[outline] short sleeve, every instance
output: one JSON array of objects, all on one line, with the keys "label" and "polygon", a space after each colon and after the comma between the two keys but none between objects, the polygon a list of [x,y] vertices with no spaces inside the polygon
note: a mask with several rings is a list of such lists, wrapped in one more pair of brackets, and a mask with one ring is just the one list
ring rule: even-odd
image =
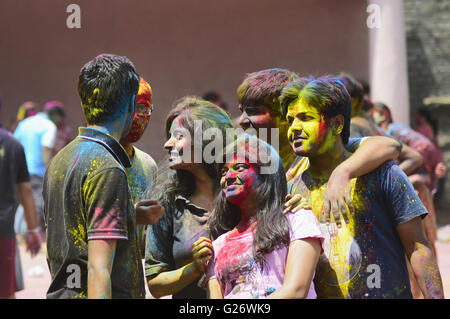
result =
[{"label": "short sleeve", "polygon": [[310,210],[305,210],[303,209],[295,213],[289,213],[287,216],[290,222],[291,226],[290,240],[292,241],[297,240],[311,238],[315,238],[320,240],[321,248],[321,252],[323,252],[323,246],[324,237],[320,229],[319,223],[314,213]]},{"label": "short sleeve", "polygon": [[83,192],[84,196],[88,229],[88,240],[97,239],[128,239],[127,226],[127,221],[129,206],[129,194],[127,180],[125,173],[120,168],[109,168],[96,173],[94,176],[87,179],[83,187]]},{"label": "short sleeve", "polygon": [[403,171],[396,165],[390,162],[388,162],[381,167],[386,169],[381,171],[383,172],[381,179],[381,186],[385,195],[386,200],[385,201],[393,216],[395,224],[398,225],[409,221],[416,217],[420,216],[424,217],[428,213],[415,191],[409,180]]},{"label": "short sleeve", "polygon": [[349,138],[349,140],[347,144],[345,145],[345,149],[350,152],[353,153],[357,150],[363,141],[369,137],[351,137],[353,138]]},{"label": "short sleeve", "polygon": [[221,249],[222,249],[225,243],[225,239],[229,232],[228,232],[224,234],[223,234],[213,241],[213,254],[211,258],[208,263],[205,274],[204,279],[200,282],[200,286],[206,289],[207,283],[210,279],[216,278],[215,270],[216,260],[216,256],[220,250]]},{"label": "short sleeve", "polygon": [[57,130],[56,126],[52,123],[49,123],[48,127],[44,134],[42,135],[41,140],[41,145],[48,148],[53,148],[55,143]]},{"label": "short sleeve", "polygon": [[26,159],[24,151],[23,146],[17,141],[15,148],[15,154],[16,176],[16,183],[18,183],[29,182],[30,180],[29,172],[27,166]]},{"label": "short sleeve", "polygon": [[165,207],[165,213],[156,224],[152,225],[147,228],[145,252],[145,277],[156,275],[164,271],[175,270],[175,264],[172,250],[173,244],[173,223],[170,210]]}]

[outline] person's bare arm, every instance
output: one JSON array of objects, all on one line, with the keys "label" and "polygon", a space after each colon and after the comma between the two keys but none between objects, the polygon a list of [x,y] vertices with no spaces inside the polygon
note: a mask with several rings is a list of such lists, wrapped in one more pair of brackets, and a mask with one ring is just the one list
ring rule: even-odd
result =
[{"label": "person's bare arm", "polygon": [[27,251],[30,251],[31,256],[35,256],[39,252],[41,248],[41,241],[39,232],[40,230],[36,210],[32,193],[32,188],[30,182],[23,182],[17,184],[17,190],[19,198],[24,210],[24,215],[28,230],[26,238]]},{"label": "person's bare arm", "polygon": [[105,240],[98,239],[94,240],[89,240],[88,245],[88,299],[111,299],[112,295],[111,284],[111,278],[112,266],[115,254],[116,246],[116,240]]},{"label": "person's bare arm", "polygon": [[147,279],[148,288],[153,297],[158,298],[168,295],[171,295],[180,291],[196,280],[198,280],[205,272],[206,266],[206,262],[211,258],[213,249],[211,240],[201,236],[192,246],[192,253],[193,261],[190,263],[176,270],[172,271],[163,272],[155,276],[148,276]]},{"label": "person's bare arm", "polygon": [[407,176],[411,175],[416,169],[422,165],[423,161],[423,159],[420,153],[416,151],[412,148],[407,145],[403,144],[401,153],[400,154],[398,158],[399,163],[399,167],[404,171]]},{"label": "person's bare arm", "polygon": [[350,157],[335,168],[329,179],[327,189],[324,195],[324,199],[322,212],[320,218],[321,222],[329,222],[331,218],[330,212],[332,213],[338,226],[340,226],[340,222],[339,213],[343,216],[346,222],[348,222],[347,210],[347,206],[353,215],[353,206],[351,202],[350,185],[350,179],[362,176],[371,172],[387,161],[397,159],[401,151],[402,145],[394,139],[388,137],[378,136],[365,138],[359,147]]},{"label": "person's bare arm", "polygon": [[49,148],[44,146],[42,148],[42,159],[45,166],[48,166],[49,163],[52,158],[53,154],[53,148]]},{"label": "person's bare arm", "polygon": [[220,285],[217,279],[215,278],[213,278],[209,280],[207,284],[207,298],[210,299],[223,299],[223,296],[222,291]]},{"label": "person's bare arm", "polygon": [[397,227],[397,231],[406,253],[406,255],[411,264],[413,271],[424,297],[428,299],[443,299],[444,295],[441,277],[437,263],[429,244],[424,235],[420,216],[398,226]]},{"label": "person's bare arm", "polygon": [[307,297],[319,258],[321,250],[319,239],[311,238],[303,239],[292,241],[290,245],[286,264],[285,274],[282,286],[272,293],[268,298],[273,299],[303,299]]}]

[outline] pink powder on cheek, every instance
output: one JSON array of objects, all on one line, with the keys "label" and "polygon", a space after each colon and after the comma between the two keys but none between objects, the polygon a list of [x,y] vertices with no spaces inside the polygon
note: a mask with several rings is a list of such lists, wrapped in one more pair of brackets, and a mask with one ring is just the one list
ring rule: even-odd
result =
[{"label": "pink powder on cheek", "polygon": [[325,140],[327,135],[328,129],[328,119],[324,116],[322,114],[319,122],[318,135],[320,144],[322,144]]}]

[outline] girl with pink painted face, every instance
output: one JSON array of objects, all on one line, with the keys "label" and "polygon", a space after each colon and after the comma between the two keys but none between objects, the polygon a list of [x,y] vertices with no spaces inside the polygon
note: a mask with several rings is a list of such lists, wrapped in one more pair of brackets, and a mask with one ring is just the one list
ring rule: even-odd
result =
[{"label": "girl with pink painted face", "polygon": [[[204,283],[207,287],[208,298],[315,298],[316,296],[312,281],[317,263],[322,250],[321,246],[323,239],[317,220],[311,210],[304,210],[294,213],[283,214],[283,205],[287,190],[285,172],[280,157],[272,147],[256,137],[243,134],[234,143],[227,146],[225,152],[226,163],[222,170],[221,189],[209,222],[212,236],[216,238],[213,243],[214,254],[209,262]],[[276,173],[266,174],[264,168],[277,163]]]}]

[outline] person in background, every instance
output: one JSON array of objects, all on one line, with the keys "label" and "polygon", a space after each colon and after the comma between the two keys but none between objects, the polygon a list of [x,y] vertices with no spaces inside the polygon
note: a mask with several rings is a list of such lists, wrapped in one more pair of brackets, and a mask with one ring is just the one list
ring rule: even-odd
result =
[{"label": "person in background", "polygon": [[434,118],[430,111],[428,107],[421,107],[416,111],[415,119],[416,131],[422,134],[432,141],[436,147],[436,153],[435,155],[438,162],[435,169],[436,183],[432,187],[431,192],[436,204],[439,201],[440,197],[444,194],[445,180],[447,169],[444,162],[442,153],[441,149],[439,145],[438,136],[438,132],[439,128],[438,124],[438,120]]},{"label": "person in background", "polygon": [[28,117],[21,121],[14,132],[14,136],[20,141],[24,148],[28,169],[31,176],[30,177],[35,205],[40,221],[40,225],[43,226],[43,207],[42,186],[45,170],[54,154],[54,148],[57,129],[56,125],[61,119],[61,114],[58,108],[54,107],[42,112],[38,112],[35,116]]},{"label": "person in background", "polygon": [[57,153],[65,146],[70,142],[70,135],[71,129],[66,123],[66,114],[64,109],[64,105],[62,102],[54,100],[56,101],[49,101],[44,104],[44,112],[48,112],[51,110],[58,114],[58,118],[54,122],[57,128],[57,131],[54,145],[53,150],[54,155]]},{"label": "person in background", "polygon": [[228,110],[228,105],[224,102],[221,94],[216,91],[212,90],[213,91],[209,91],[204,94],[203,94],[202,98],[207,101],[211,102],[216,105],[220,107],[226,111]]},{"label": "person in background", "polygon": [[19,289],[16,277],[17,250],[16,235],[14,229],[14,221],[15,213],[18,203],[18,198],[24,209],[24,213],[27,226],[26,241],[26,246],[31,255],[34,256],[38,253],[41,247],[41,241],[39,233],[39,225],[34,203],[28,170],[23,147],[18,140],[13,137],[11,133],[4,129],[0,123],[0,174],[1,178],[0,183],[0,299],[7,298],[15,298],[15,294]]},{"label": "person in background", "polygon": [[[350,74],[342,72],[338,77],[340,81],[344,84],[352,100],[352,115],[350,127],[350,138],[359,138],[371,136],[385,136],[392,137],[376,124],[372,116],[374,106],[367,94],[369,89],[367,84],[366,88]],[[409,146],[404,144],[403,144],[397,160],[398,160],[400,168],[408,175],[412,174],[423,163],[421,154]]]}]

